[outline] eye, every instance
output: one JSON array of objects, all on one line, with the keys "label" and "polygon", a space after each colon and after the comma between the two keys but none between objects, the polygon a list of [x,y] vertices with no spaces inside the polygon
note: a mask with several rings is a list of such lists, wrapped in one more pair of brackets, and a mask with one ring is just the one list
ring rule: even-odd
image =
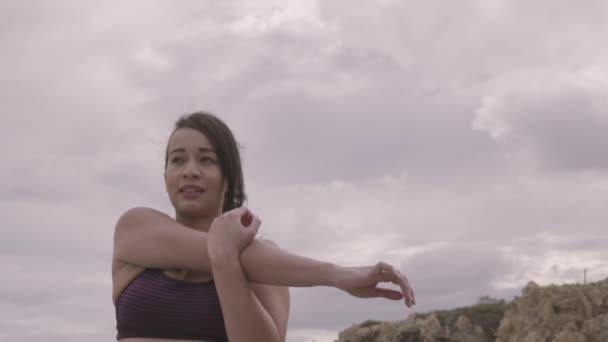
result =
[{"label": "eye", "polygon": [[181,157],[175,157],[171,159],[171,162],[174,164],[179,163],[183,161],[183,158]]},{"label": "eye", "polygon": [[215,163],[215,160],[213,158],[209,157],[202,157],[201,160],[202,162],[209,163],[209,162],[211,163]]}]

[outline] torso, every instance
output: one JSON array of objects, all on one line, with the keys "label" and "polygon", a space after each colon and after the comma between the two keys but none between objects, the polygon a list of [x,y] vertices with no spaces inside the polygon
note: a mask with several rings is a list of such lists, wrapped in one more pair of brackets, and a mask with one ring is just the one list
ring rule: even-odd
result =
[{"label": "torso", "polygon": [[[113,265],[113,299],[115,300],[129,284],[134,279],[142,272],[146,269],[145,268],[138,266],[114,260]],[[212,275],[208,273],[194,273],[194,271],[188,270],[164,270],[163,273],[169,277],[180,280],[195,282],[201,282],[208,281],[213,279]],[[121,342],[201,342],[208,342],[203,340],[162,339],[150,338],[124,338],[119,340]]]}]

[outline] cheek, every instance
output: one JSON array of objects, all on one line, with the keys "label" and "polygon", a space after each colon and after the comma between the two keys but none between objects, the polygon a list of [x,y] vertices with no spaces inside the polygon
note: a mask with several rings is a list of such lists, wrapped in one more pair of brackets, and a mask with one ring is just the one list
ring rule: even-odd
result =
[{"label": "cheek", "polygon": [[223,190],[224,182],[224,178],[222,174],[218,170],[217,174],[214,175],[214,180],[215,188],[216,188],[218,192],[221,192]]},{"label": "cheek", "polygon": [[165,181],[166,187],[168,191],[173,192],[176,190],[177,184],[177,180],[175,176],[170,173],[166,173],[165,176]]}]

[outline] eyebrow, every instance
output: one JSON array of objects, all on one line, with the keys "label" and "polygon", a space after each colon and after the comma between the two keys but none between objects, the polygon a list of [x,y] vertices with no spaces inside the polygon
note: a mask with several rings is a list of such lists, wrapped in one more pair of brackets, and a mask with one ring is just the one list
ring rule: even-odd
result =
[{"label": "eyebrow", "polygon": [[[181,152],[185,153],[186,152],[185,148],[176,148],[170,152],[169,155],[173,154],[174,153]],[[211,152],[215,153],[216,152],[214,149],[208,148],[198,148],[198,151],[201,152]]]}]

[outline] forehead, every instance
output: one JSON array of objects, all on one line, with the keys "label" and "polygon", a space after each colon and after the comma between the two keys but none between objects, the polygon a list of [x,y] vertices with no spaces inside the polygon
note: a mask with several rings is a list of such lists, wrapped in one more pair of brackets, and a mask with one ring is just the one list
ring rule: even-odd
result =
[{"label": "forehead", "polygon": [[197,150],[198,148],[202,148],[213,149],[212,145],[206,136],[200,132],[194,129],[188,128],[180,128],[175,131],[172,135],[169,141],[168,148],[169,146],[169,152],[176,148],[184,148],[187,150],[192,149]]}]

